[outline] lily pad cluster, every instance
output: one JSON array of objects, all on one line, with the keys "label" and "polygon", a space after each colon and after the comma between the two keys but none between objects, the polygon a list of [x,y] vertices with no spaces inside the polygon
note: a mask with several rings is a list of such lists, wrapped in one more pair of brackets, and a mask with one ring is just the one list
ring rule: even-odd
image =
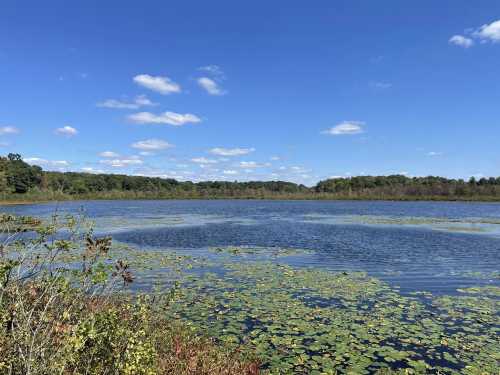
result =
[{"label": "lily pad cluster", "polygon": [[269,247],[247,246],[230,246],[228,247],[213,247],[209,249],[211,252],[219,254],[227,254],[237,256],[256,256],[275,257],[273,258],[297,255],[311,254],[312,252],[308,250],[304,249],[287,248],[277,247]]},{"label": "lily pad cluster", "polygon": [[169,312],[172,318],[182,319],[201,331],[217,338],[226,344],[256,351],[270,373],[332,374],[336,373],[365,374],[380,372],[463,374],[497,374],[500,367],[498,328],[499,301],[487,296],[475,297],[433,297],[429,292],[417,297],[404,296],[379,280],[362,273],[336,273],[314,269],[296,268],[269,262],[225,263],[225,274],[206,273],[203,277],[185,279]]},{"label": "lily pad cluster", "polygon": [[256,353],[261,360],[265,371],[271,374],[466,374],[471,375],[498,374],[500,367],[499,317],[500,312],[499,287],[495,285],[462,288],[453,296],[436,296],[426,291],[403,296],[397,288],[362,272],[333,272],[316,268],[295,267],[278,263],[295,254],[304,254],[305,250],[252,247],[224,247],[207,249],[208,257],[181,254],[167,250],[137,250],[120,243],[111,249],[109,256],[125,258],[137,275],[135,285],[144,290],[155,284],[171,287],[171,302],[165,313],[171,320],[181,320],[201,334],[213,337],[221,343],[234,349]]}]

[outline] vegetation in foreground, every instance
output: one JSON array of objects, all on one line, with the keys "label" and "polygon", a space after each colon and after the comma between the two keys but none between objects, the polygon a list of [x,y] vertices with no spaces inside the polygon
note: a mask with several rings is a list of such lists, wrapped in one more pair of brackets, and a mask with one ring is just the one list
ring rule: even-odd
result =
[{"label": "vegetation in foreground", "polygon": [[82,199],[378,199],[401,200],[453,200],[476,201],[500,201],[500,178],[482,178],[478,180],[472,178],[468,181],[431,176],[410,178],[402,175],[380,176],[361,176],[349,178],[334,178],[322,181],[312,188],[290,182],[278,181],[229,182],[225,181],[185,182],[170,179],[110,174],[95,174],[68,172],[64,173],[43,171],[40,167],[27,165],[18,154],[10,154],[6,157],[0,157],[0,200],[4,202],[42,201]]},{"label": "vegetation in foreground", "polygon": [[[313,256],[308,250],[255,247],[209,248],[210,257],[181,255],[171,251],[153,250],[145,252],[122,245],[112,245],[110,238],[96,238],[83,220],[53,218],[49,224],[35,219],[5,215],[1,219],[4,243],[0,250],[0,374],[256,374],[260,372],[272,374],[444,374],[495,375],[499,370],[498,314],[500,310],[499,287],[494,284],[456,290],[459,295],[433,295],[427,292],[404,296],[395,288],[362,272],[337,272],[286,265],[286,257]],[[485,275],[489,280],[499,275]]]},{"label": "vegetation in foreground", "polygon": [[81,223],[69,218],[62,221],[55,217],[49,225],[43,225],[37,220],[3,215],[1,219],[3,243],[0,247],[0,374],[171,374],[259,374],[258,362],[237,350],[229,350],[200,335],[196,335],[185,326],[168,319],[165,310],[169,308],[171,294],[151,295],[133,295],[121,293],[135,279],[124,260],[110,261],[108,256],[111,246],[111,238],[94,238],[90,229],[81,234]]}]

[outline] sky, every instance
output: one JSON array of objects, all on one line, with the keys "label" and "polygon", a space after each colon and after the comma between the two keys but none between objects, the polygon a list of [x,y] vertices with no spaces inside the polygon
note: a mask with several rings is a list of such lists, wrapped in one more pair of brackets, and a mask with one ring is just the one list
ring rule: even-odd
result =
[{"label": "sky", "polygon": [[40,1],[2,0],[0,7],[0,154],[20,153],[27,162],[51,170],[156,176],[188,180],[283,180],[312,185],[323,179],[340,176],[403,174],[410,176],[438,175],[455,178],[500,176],[500,2],[496,0],[381,0],[252,1],[86,0],[52,0]]}]

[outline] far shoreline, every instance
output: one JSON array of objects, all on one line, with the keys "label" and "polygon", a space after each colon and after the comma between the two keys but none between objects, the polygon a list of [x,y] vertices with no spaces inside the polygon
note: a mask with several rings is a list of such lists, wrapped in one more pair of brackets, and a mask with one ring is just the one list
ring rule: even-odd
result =
[{"label": "far shoreline", "polygon": [[466,199],[462,197],[445,198],[441,197],[424,197],[415,199],[414,197],[382,197],[378,198],[374,197],[361,198],[351,197],[310,197],[312,198],[300,197],[295,198],[289,197],[264,197],[260,198],[252,197],[199,197],[187,198],[185,197],[173,198],[157,197],[159,198],[143,197],[126,198],[124,197],[116,198],[102,197],[83,198],[54,199],[32,200],[0,200],[0,207],[46,204],[70,202],[79,202],[106,201],[110,202],[117,201],[292,201],[326,201],[331,202],[336,201],[340,202],[344,201],[359,202],[425,202],[474,203],[495,203],[500,204],[500,198],[494,198],[488,199],[484,198],[476,199],[474,198]]}]

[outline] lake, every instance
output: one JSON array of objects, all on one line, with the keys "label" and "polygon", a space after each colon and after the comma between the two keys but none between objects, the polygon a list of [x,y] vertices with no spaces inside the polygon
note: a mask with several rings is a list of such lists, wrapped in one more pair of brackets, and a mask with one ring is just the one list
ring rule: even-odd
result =
[{"label": "lake", "polygon": [[[249,343],[266,358],[267,368],[306,373],[333,368],[339,372],[374,373],[380,368],[438,369],[444,373],[466,373],[467,365],[497,370],[499,346],[498,341],[500,245],[500,204],[441,202],[329,201],[245,201],[239,200],[173,201],[97,201],[53,203],[2,207],[1,211],[46,218],[55,213],[83,213],[94,221],[97,234],[111,235],[116,242],[138,249],[142,254],[175,254],[180,257],[176,264],[190,265],[184,277],[174,277],[185,289],[179,292],[173,315],[232,344]],[[147,290],[173,268],[171,258],[156,258],[158,267],[144,267],[138,273],[135,289]],[[466,349],[460,346],[465,340],[471,343]],[[357,355],[352,354],[353,347],[357,348]]]}]

